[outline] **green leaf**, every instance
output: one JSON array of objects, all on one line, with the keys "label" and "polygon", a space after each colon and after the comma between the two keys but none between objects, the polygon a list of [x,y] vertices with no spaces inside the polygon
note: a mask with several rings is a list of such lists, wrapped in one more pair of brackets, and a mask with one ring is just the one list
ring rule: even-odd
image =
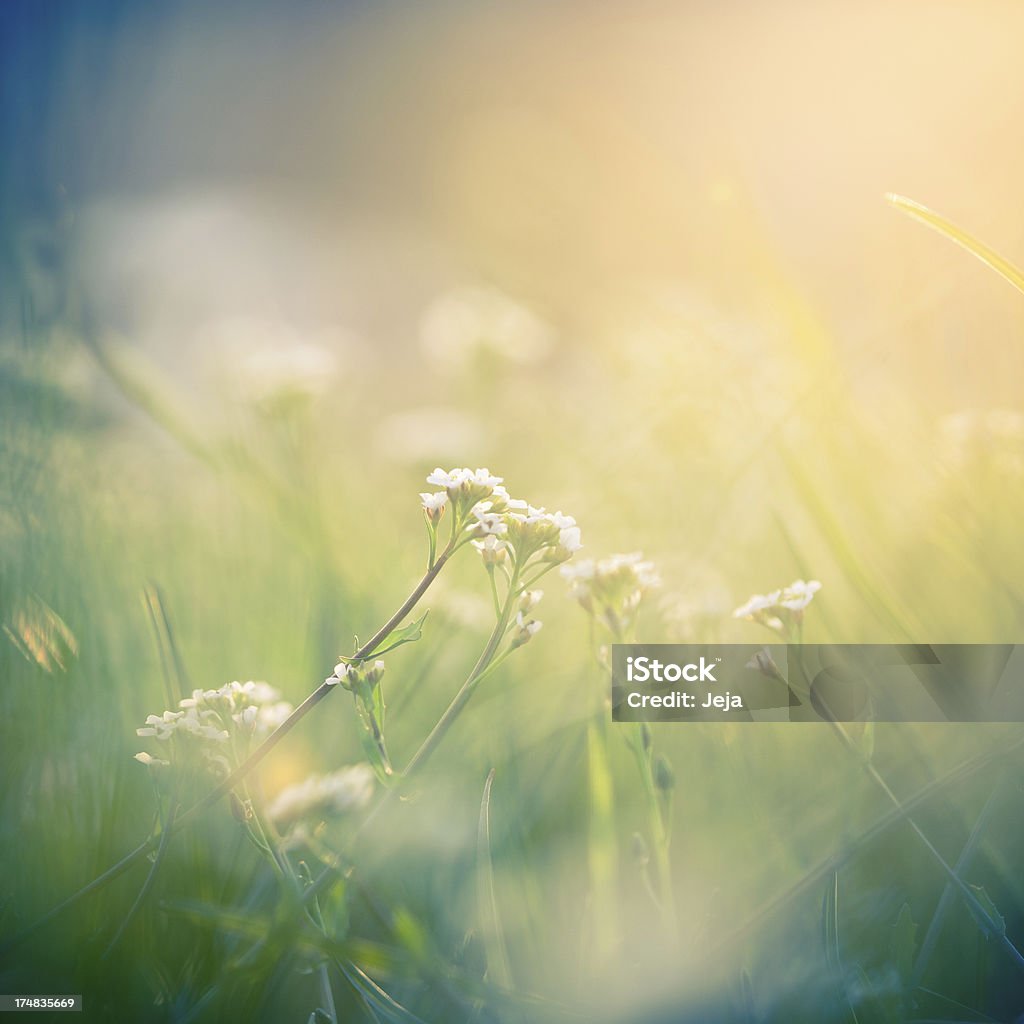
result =
[{"label": "green leaf", "polygon": [[972,914],[984,933],[986,937],[999,936],[1005,936],[1006,932],[1005,920],[998,910],[983,886],[969,885],[969,888],[989,919],[987,921],[972,903],[968,905]]},{"label": "green leaf", "polygon": [[912,972],[918,926],[913,920],[909,905],[904,903],[893,926],[890,941],[890,955],[904,987],[909,983]]},{"label": "green leaf", "polygon": [[356,965],[338,961],[338,965],[346,979],[362,1000],[376,1021],[389,1024],[425,1024],[421,1018],[411,1013]]},{"label": "green leaf", "polygon": [[378,657],[404,644],[418,641],[422,635],[422,628],[429,611],[427,611],[417,620],[402,627],[395,629],[384,638],[381,643],[368,657]]}]

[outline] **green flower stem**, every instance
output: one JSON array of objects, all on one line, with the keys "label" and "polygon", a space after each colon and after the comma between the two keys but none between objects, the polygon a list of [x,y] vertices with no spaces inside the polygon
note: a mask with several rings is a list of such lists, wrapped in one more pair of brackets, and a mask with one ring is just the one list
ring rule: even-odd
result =
[{"label": "green flower stem", "polygon": [[[249,797],[249,804],[252,810],[256,833],[259,838],[258,845],[262,846],[275,871],[292,896],[301,898],[304,886],[281,847],[279,835],[271,822],[267,820],[258,802]],[[318,968],[318,974],[322,1007],[333,1024],[337,1024],[337,1012],[333,996],[327,962],[323,961]],[[311,907],[302,902],[308,920],[325,939],[329,939],[318,903],[314,901]]]},{"label": "green flower stem", "polygon": [[428,564],[427,569],[428,573],[433,567],[435,563],[437,539],[437,523],[426,520],[426,525],[428,533],[429,543]]},{"label": "green flower stem", "polygon": [[[593,923],[593,936],[583,936],[581,954],[586,951],[588,939],[600,969],[605,969],[615,953],[621,934],[618,893],[620,862],[616,830],[614,781],[610,761],[608,725],[603,696],[598,694],[598,706],[587,724],[586,742],[587,760],[587,860],[590,894],[590,917]],[[587,958],[581,958],[581,970]],[[645,868],[645,881],[650,885]]]},{"label": "green flower stem", "polygon": [[[642,725],[637,725],[631,736],[631,743],[636,757],[647,808],[658,881],[659,898],[657,902],[667,937],[673,945],[678,945],[679,933],[670,854],[671,833],[666,812],[663,808],[653,771],[653,751],[645,746],[642,735]],[[625,643],[629,639],[619,621],[609,610],[609,619],[613,641],[617,643]],[[665,802],[670,810],[671,794]]]},{"label": "green flower stem", "polygon": [[495,627],[475,666],[454,698],[412,758],[403,773],[403,781],[412,777],[420,770],[443,739],[467,703],[478,684],[484,677],[508,626],[517,596],[518,570],[514,570],[505,603]]},{"label": "green flower stem", "polygon": [[495,613],[496,617],[500,619],[501,611],[501,604],[499,599],[495,577],[495,568],[492,563],[486,566],[489,579]]},{"label": "green flower stem", "polygon": [[671,833],[668,824],[668,816],[663,809],[652,768],[651,751],[645,750],[638,726],[632,742],[637,759],[647,806],[658,878],[658,906],[666,933],[673,944],[677,944],[679,939],[670,854]]},{"label": "green flower stem", "polygon": [[[496,652],[507,630],[512,612],[519,595],[518,583],[519,571],[514,570],[510,579],[508,593],[497,622],[478,660],[446,710],[410,760],[400,776],[398,785],[386,791],[381,799],[363,820],[351,837],[350,848],[354,846],[359,837],[401,790],[403,786],[419,772],[444,738],[480,683],[503,662],[511,651],[507,649],[495,658]],[[314,900],[330,889],[332,885],[346,875],[334,867],[328,866],[317,877],[302,897],[304,903]]]}]

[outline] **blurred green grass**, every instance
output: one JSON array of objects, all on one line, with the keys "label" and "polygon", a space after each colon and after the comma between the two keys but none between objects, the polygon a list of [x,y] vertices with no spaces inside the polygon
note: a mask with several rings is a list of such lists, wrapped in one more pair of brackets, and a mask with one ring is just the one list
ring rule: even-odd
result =
[{"label": "blurred green grass", "polygon": [[[665,580],[640,613],[640,640],[757,640],[759,627],[729,617],[744,598],[800,576],[824,581],[806,620],[808,642],[1013,642],[1020,631],[1024,558],[1019,539],[1024,480],[1019,320],[961,302],[970,337],[945,337],[934,289],[957,290],[969,273],[908,233],[866,237],[857,264],[850,220],[837,227],[818,276],[789,265],[762,206],[717,151],[685,175],[641,146],[591,140],[588,112],[568,171],[540,145],[520,196],[517,123],[481,117],[466,165],[429,165],[464,203],[434,214],[475,242],[468,274],[516,291],[549,326],[554,341],[535,360],[486,338],[452,368],[413,343],[425,283],[378,284],[352,305],[367,334],[338,342],[341,371],[312,397],[289,395],[269,406],[245,393],[245,359],[276,325],[255,319],[230,353],[179,335],[177,270],[210,266],[174,229],[213,209],[161,200],[124,247],[154,245],[167,279],[126,275],[96,309],[88,271],[111,237],[88,233],[88,219],[117,220],[67,196],[19,208],[6,189],[0,360],[0,945],[145,839],[156,807],[134,729],[176,689],[265,678],[296,703],[389,615],[422,572],[425,546],[417,495],[434,464],[489,464],[515,494],[577,516],[588,555],[643,549]],[[633,855],[632,835],[650,829],[632,752],[609,726],[610,828],[593,828],[588,730],[602,713],[606,687],[583,615],[549,577],[541,634],[485,683],[408,800],[391,805],[361,842],[354,869],[323,907],[338,946],[388,993],[334,974],[340,1020],[814,1021],[1016,1020],[1022,1011],[1020,974],[958,899],[950,907],[919,985],[906,992],[893,939],[914,921],[916,955],[940,904],[945,876],[827,726],[653,726],[654,744],[676,770],[671,856],[681,944],[673,950]],[[290,932],[277,887],[224,805],[173,840],[146,905],[104,956],[145,879],[143,863],[0,958],[0,991],[85,992],[88,1020],[173,1021],[306,1019],[319,998],[310,938]],[[1014,942],[1022,938],[1020,751],[998,756],[1019,726],[877,725],[873,761],[944,856],[954,864],[993,793],[998,794],[965,877],[990,895]],[[487,581],[468,550],[429,594],[425,639],[388,657],[389,749],[403,764],[444,709],[486,639]],[[337,692],[279,746],[260,773],[268,791],[362,757],[352,702]],[[265,312],[259,274],[238,284],[248,234],[236,229],[211,290]],[[282,296],[302,291],[287,230],[269,231]],[[593,861],[619,867],[603,909],[588,879]],[[177,665],[150,618],[155,594],[170,624]],[[526,119],[526,142],[562,136],[560,123]],[[583,167],[604,155],[609,170],[578,200]],[[325,233],[351,226],[333,207],[336,180],[329,180]],[[602,908],[615,923],[612,955],[595,940]],[[426,256],[401,236],[402,271]],[[273,203],[238,208],[280,226]],[[486,844],[481,841],[481,801],[492,770]],[[336,256],[316,250],[333,292]],[[310,231],[304,189],[292,226]],[[81,25],[69,22],[61,46],[81,44]],[[393,237],[368,214],[368,240]],[[258,960],[238,962],[257,940],[268,940]],[[818,205],[852,219],[829,194]],[[858,196],[874,194],[854,167]]]}]

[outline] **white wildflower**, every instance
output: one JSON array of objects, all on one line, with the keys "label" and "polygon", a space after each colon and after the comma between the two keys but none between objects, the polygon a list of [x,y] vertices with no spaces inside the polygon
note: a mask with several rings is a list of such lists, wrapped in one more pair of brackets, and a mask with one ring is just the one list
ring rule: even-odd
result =
[{"label": "white wildflower", "polygon": [[489,355],[515,363],[526,365],[537,363],[547,355],[552,345],[552,335],[549,328],[530,311],[496,289],[474,288],[459,288],[439,296],[424,313],[421,325],[421,343],[425,352],[443,368],[453,370],[470,365],[477,357]]},{"label": "white wildflower", "polygon": [[809,581],[797,580],[782,591],[778,602],[780,607],[795,611],[801,611],[808,606],[813,599],[815,594],[821,589],[821,581],[813,580]]},{"label": "white wildflower", "polygon": [[1011,409],[994,408],[986,411],[965,410],[942,417],[938,425],[942,451],[945,461],[951,466],[961,470],[989,466],[1002,475],[1017,476],[1024,474],[1024,413]]},{"label": "white wildflower", "polygon": [[517,613],[515,624],[515,631],[510,645],[511,649],[515,649],[527,643],[542,627],[542,622],[535,620],[527,620],[522,611]]},{"label": "white wildflower", "polygon": [[254,730],[257,736],[266,736],[273,732],[289,718],[294,710],[293,704],[286,701],[278,701],[259,705],[257,709]]},{"label": "white wildflower", "polygon": [[385,668],[384,661],[377,659],[370,666],[357,662],[340,662],[335,666],[334,673],[325,680],[327,686],[341,685],[345,690],[356,691],[361,683],[367,683],[372,687],[378,683],[382,676]]},{"label": "white wildflower", "polygon": [[647,591],[660,585],[660,580],[652,562],[644,560],[640,551],[626,554],[616,554],[597,560],[585,560],[561,569],[562,576],[569,583],[570,593],[583,607],[617,635],[632,623],[636,610]]},{"label": "white wildflower", "polygon": [[269,732],[289,716],[293,706],[279,700],[280,693],[266,683],[251,681],[243,683],[235,681],[216,689],[195,689],[190,696],[180,701],[178,710],[168,710],[159,715],[147,715],[144,726],[135,730],[138,736],[151,736],[165,742],[177,737],[204,741],[214,746],[201,748],[209,761],[224,759],[213,752],[218,745],[226,743],[234,735],[246,740],[256,733]]},{"label": "white wildflower", "polygon": [[354,675],[355,671],[354,666],[346,662],[339,662],[335,667],[332,675],[326,678],[325,683],[328,687],[341,684],[348,688],[351,686],[350,674]]},{"label": "white wildflower", "polygon": [[134,755],[134,759],[149,767],[165,767],[169,765],[168,761],[154,757],[146,752],[140,752]]},{"label": "white wildflower", "polygon": [[326,394],[333,384],[338,373],[338,359],[334,353],[318,345],[300,342],[265,348],[247,353],[238,364],[239,376],[246,391],[253,401],[265,407],[288,401],[306,401]]},{"label": "white wildflower", "polygon": [[470,508],[479,502],[487,499],[494,493],[494,489],[503,483],[502,478],[494,475],[486,468],[471,469],[467,468],[457,468],[447,471],[437,467],[426,479],[427,483],[444,489],[451,500],[459,504],[460,509]]},{"label": "white wildflower", "polygon": [[734,610],[733,617],[738,618],[753,618],[760,613],[778,606],[783,591],[777,590],[766,595],[754,594],[742,605]]},{"label": "white wildflower", "polygon": [[287,788],[277,795],[268,808],[268,816],[281,827],[286,827],[302,819],[313,819],[322,820],[365,807],[372,797],[374,782],[373,770],[366,764],[357,764],[339,770],[327,775],[312,775],[302,782]]},{"label": "white wildflower", "polygon": [[448,495],[446,491],[441,491],[434,493],[428,493],[424,492],[420,494],[421,502],[423,510],[428,522],[435,523],[439,521],[444,514],[448,499]]},{"label": "white wildflower", "polygon": [[754,594],[742,605],[734,610],[732,617],[756,622],[784,635],[791,627],[798,626],[802,621],[803,613],[821,587],[820,581],[814,580],[806,581],[798,579],[787,587],[764,594]]},{"label": "white wildflower", "polygon": [[473,546],[480,554],[485,566],[491,566],[500,564],[506,560],[508,555],[507,545],[496,536],[492,534],[487,536],[482,540],[475,540],[471,542]]},{"label": "white wildflower", "polygon": [[528,612],[538,605],[543,596],[544,591],[539,589],[530,590],[524,591],[520,597],[519,606],[519,610],[522,614]]},{"label": "white wildflower", "polygon": [[508,528],[503,518],[499,513],[487,511],[479,511],[477,506],[474,510],[476,522],[470,525],[470,530],[475,534],[481,536],[501,536],[507,532]]},{"label": "white wildflower", "polygon": [[474,456],[481,452],[481,441],[486,435],[485,423],[481,419],[447,406],[423,406],[403,410],[384,417],[374,430],[372,441],[375,451],[387,460],[415,466],[440,454],[465,457],[468,452]]}]

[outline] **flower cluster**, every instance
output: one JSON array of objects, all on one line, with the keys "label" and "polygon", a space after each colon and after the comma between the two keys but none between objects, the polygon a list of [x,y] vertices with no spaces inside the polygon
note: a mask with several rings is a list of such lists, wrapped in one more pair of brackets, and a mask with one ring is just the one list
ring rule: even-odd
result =
[{"label": "flower cluster", "polygon": [[[495,476],[486,468],[480,468],[473,470],[466,468],[455,468],[448,472],[438,467],[425,479],[427,483],[443,489],[442,493],[455,504],[462,507],[470,507],[498,493],[507,496],[502,485],[502,478]],[[434,497],[440,499],[440,493]]]},{"label": "flower cluster", "polygon": [[553,343],[551,331],[536,315],[501,292],[488,288],[459,288],[438,296],[423,315],[421,341],[425,352],[441,367],[451,371],[472,366],[477,359],[490,357],[516,364],[531,365],[545,359]]},{"label": "flower cluster", "polygon": [[784,634],[801,623],[804,611],[821,587],[821,583],[816,580],[807,581],[797,580],[788,586],[764,595],[754,595],[732,613],[734,618],[745,619],[759,623],[777,632]]},{"label": "flower cluster", "polygon": [[1024,474],[1024,414],[1018,410],[996,408],[985,411],[966,410],[945,416],[938,422],[943,459],[952,469],[964,469],[990,467],[999,474],[1017,476]]},{"label": "flower cluster", "polygon": [[521,499],[512,498],[503,485],[503,478],[494,475],[487,469],[457,468],[447,471],[437,467],[427,478],[427,482],[444,490],[420,495],[428,523],[435,526],[449,506],[456,518],[454,529],[470,539],[488,567],[505,564],[510,559],[521,570],[530,559],[555,564],[568,560],[581,546],[580,530],[573,517],[533,506]]},{"label": "flower cluster", "polygon": [[[265,736],[274,731],[292,712],[292,705],[280,699],[279,691],[263,682],[250,681],[243,683],[234,681],[218,689],[194,690],[191,696],[179,702],[178,709],[165,711],[160,715],[149,715],[144,726],[137,729],[137,735],[166,742],[176,738],[205,741],[204,754],[223,768],[228,758],[214,752],[221,746],[230,747],[230,741],[236,739],[246,741],[254,736]],[[149,766],[166,765],[167,761],[141,751],[134,758]]]},{"label": "flower cluster", "polygon": [[599,560],[586,560],[561,568],[561,574],[569,582],[571,594],[585,610],[607,626],[614,636],[620,636],[632,623],[637,609],[645,594],[651,589],[660,585],[660,580],[652,562],[644,560],[640,551],[626,554],[615,554]]},{"label": "flower cluster", "polygon": [[282,829],[302,820],[322,820],[366,807],[372,796],[375,776],[369,765],[362,763],[342,768],[328,775],[312,775],[300,783],[287,787],[274,798],[268,809],[268,816]]}]

